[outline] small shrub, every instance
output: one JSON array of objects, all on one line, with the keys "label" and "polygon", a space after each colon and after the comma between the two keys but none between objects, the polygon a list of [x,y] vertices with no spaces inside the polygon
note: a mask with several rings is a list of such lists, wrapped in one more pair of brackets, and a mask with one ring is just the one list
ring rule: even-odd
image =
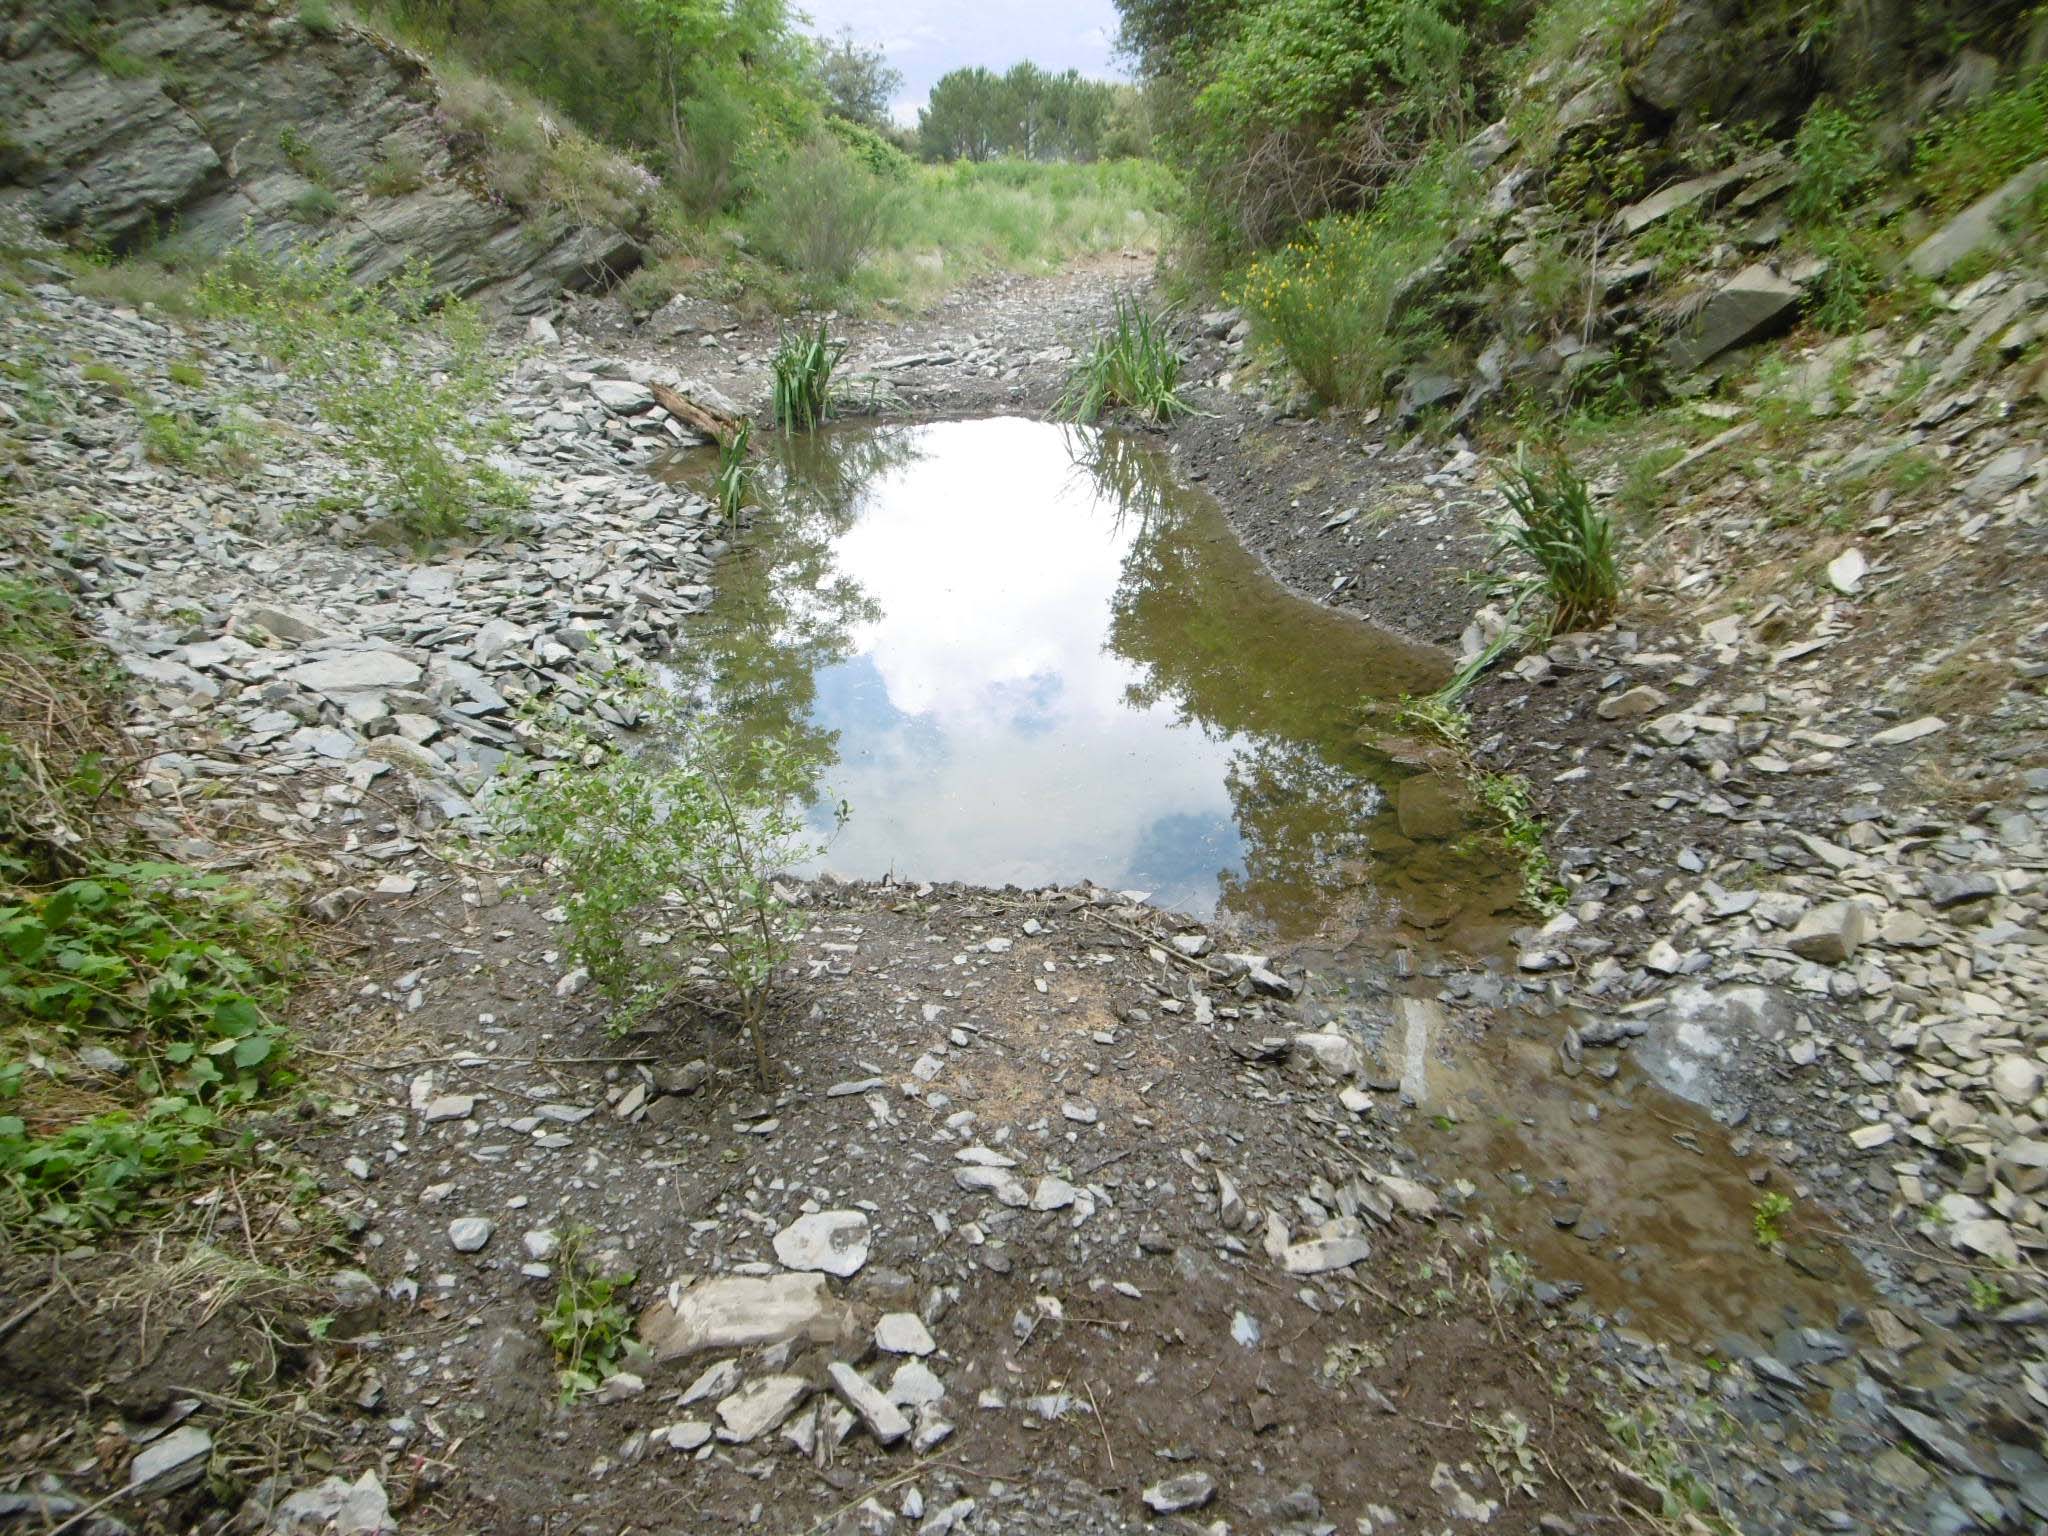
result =
[{"label": "small shrub", "polygon": [[[777,969],[785,962],[804,921],[775,891],[776,876],[819,850],[798,805],[809,796],[816,765],[773,737],[747,737],[701,721],[684,727],[670,707],[650,696],[649,717],[663,738],[643,752],[607,752],[587,741],[574,749],[578,760],[598,756],[596,766],[559,768],[536,775],[516,797],[512,829],[515,846],[546,857],[572,893],[569,904],[569,950],[618,1006],[612,1026],[621,1031],[685,993],[696,976],[714,986],[707,1006],[737,1017],[749,1036],[762,1082],[771,1077],[766,1021]],[[641,931],[652,928],[669,936],[666,943],[642,943]]]},{"label": "small shrub", "polygon": [[827,139],[798,147],[777,158],[756,177],[742,221],[750,247],[790,272],[813,298],[825,298],[841,289],[882,244],[898,202],[892,184]]},{"label": "small shrub", "polygon": [[[36,1227],[76,1233],[110,1229],[122,1224],[151,1193],[217,1155],[213,1134],[219,1118],[213,1110],[174,1097],[155,1100],[139,1114],[116,1110],[43,1136],[33,1132],[21,1115],[0,1114],[0,1232],[20,1233]],[[7,1102],[6,1080],[0,1076],[0,1104]]]},{"label": "small shrub", "polygon": [[81,370],[81,377],[86,383],[96,385],[123,399],[131,398],[136,392],[135,384],[123,371],[109,364],[95,362],[84,365]]},{"label": "small shrub", "polygon": [[330,180],[329,172],[312,141],[294,124],[288,124],[280,129],[278,136],[279,150],[287,166],[296,173],[317,187],[326,187]]},{"label": "small shrub", "polygon": [[205,379],[203,368],[197,362],[189,360],[179,360],[168,365],[167,375],[171,382],[185,388],[196,389],[204,387]]},{"label": "small shrub", "polygon": [[555,1303],[542,1325],[555,1354],[564,1404],[596,1389],[620,1370],[634,1319],[618,1298],[637,1278],[631,1273],[609,1275],[587,1263],[583,1257],[584,1233],[566,1235],[557,1251],[558,1289]]},{"label": "small shrub", "polygon": [[1522,453],[1503,471],[1502,488],[1512,519],[1501,535],[1501,547],[1519,552],[1539,568],[1535,586],[1549,603],[1548,626],[1554,633],[1603,622],[1612,612],[1619,598],[1619,578],[1611,523],[1594,505],[1588,484],[1563,460],[1554,461],[1546,470]]},{"label": "small shrub", "polygon": [[1833,226],[1816,231],[1808,242],[1815,255],[1826,261],[1811,312],[1815,325],[1832,334],[1845,334],[1863,329],[1872,301],[1888,289],[1886,274],[1871,248],[1875,236],[1851,227]]},{"label": "small shrub", "polygon": [[340,30],[340,22],[329,0],[300,0],[298,11],[299,20],[308,33],[316,37],[325,38],[336,36]]},{"label": "small shrub", "polygon": [[1638,237],[1635,249],[1642,258],[1656,262],[1658,282],[1667,284],[1706,259],[1714,244],[1713,228],[1694,207],[1669,214]]},{"label": "small shrub", "polygon": [[365,175],[365,190],[373,197],[398,197],[417,190],[424,185],[426,177],[424,159],[417,148],[400,140],[393,140],[386,143],[378,160]]},{"label": "small shrub", "polygon": [[1055,410],[1063,419],[1092,423],[1110,411],[1123,407],[1146,419],[1164,422],[1194,410],[1178,392],[1182,362],[1165,319],[1119,296],[1111,328],[1096,338],[1070,375]]},{"label": "small shrub", "polygon": [[1862,191],[1882,170],[1883,160],[1868,116],[1825,100],[1811,107],[1794,138],[1793,155],[1800,176],[1787,197],[1787,211],[1795,221],[1806,223],[1835,221],[1856,206]]},{"label": "small shrub", "polygon": [[1482,774],[1474,781],[1481,800],[1497,817],[1505,846],[1520,870],[1523,902],[1532,911],[1542,913],[1555,911],[1566,894],[1555,878],[1544,844],[1542,825],[1534,813],[1527,779],[1515,774]]},{"label": "small shrub", "polygon": [[782,334],[772,364],[773,382],[772,409],[775,424],[784,431],[813,431],[828,417],[832,396],[832,379],[847,350],[847,342],[830,339],[827,323],[821,319],[815,333],[799,331]]},{"label": "small shrub", "polygon": [[343,430],[338,446],[364,496],[382,504],[396,529],[414,543],[428,543],[497,522],[504,513],[526,503],[520,483],[485,462],[493,430],[475,414],[494,394],[504,364],[491,349],[488,329],[473,305],[435,301],[429,269],[417,263],[368,293],[359,291],[345,271],[304,252],[276,259],[242,246],[206,275],[201,289],[212,312],[253,321],[263,345],[308,382],[322,415]]},{"label": "small shrub", "polygon": [[1755,1243],[1760,1249],[1775,1250],[1784,1243],[1782,1221],[1793,1210],[1793,1203],[1787,1195],[1774,1191],[1761,1196],[1752,1205],[1752,1229]]},{"label": "small shrub", "polygon": [[141,310],[153,308],[167,314],[190,317],[203,312],[195,283],[186,275],[142,256],[110,261],[88,261],[77,264],[71,283],[77,293]]}]

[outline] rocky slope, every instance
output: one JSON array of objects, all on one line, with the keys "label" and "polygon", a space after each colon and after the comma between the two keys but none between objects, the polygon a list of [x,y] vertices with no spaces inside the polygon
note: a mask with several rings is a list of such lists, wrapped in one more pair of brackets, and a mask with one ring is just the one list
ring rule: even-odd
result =
[{"label": "rocky slope", "polygon": [[[73,24],[59,8],[11,4],[0,26],[0,202],[22,209],[43,229],[74,243],[120,252],[154,243],[165,255],[196,261],[247,238],[268,250],[313,245],[366,281],[387,276],[409,261],[430,261],[437,287],[522,313],[548,308],[562,292],[610,282],[640,262],[630,211],[622,228],[537,199],[509,200],[488,174],[488,145],[446,111],[443,90],[425,60],[345,21],[313,28],[294,6],[221,2],[94,8]],[[590,171],[619,181],[632,171],[609,164]]]}]

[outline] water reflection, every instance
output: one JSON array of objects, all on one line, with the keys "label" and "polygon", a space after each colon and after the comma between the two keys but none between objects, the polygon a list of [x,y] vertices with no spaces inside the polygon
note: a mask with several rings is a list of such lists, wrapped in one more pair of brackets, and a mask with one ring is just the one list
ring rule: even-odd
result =
[{"label": "water reflection", "polygon": [[1283,934],[1309,933],[1347,903],[1380,901],[1405,877],[1440,895],[1453,886],[1490,912],[1504,888],[1489,838],[1411,844],[1396,832],[1389,798],[1398,769],[1356,739],[1359,700],[1430,687],[1441,674],[1435,656],[1285,593],[1238,543],[1213,502],[1174,481],[1164,456],[1141,439],[1015,419],[831,432],[784,446],[763,480],[770,516],[730,571],[682,680],[724,714],[807,741],[818,754],[828,801],[853,810],[823,863],[835,872],[1033,886],[1089,878],[1201,916],[1220,913]]}]

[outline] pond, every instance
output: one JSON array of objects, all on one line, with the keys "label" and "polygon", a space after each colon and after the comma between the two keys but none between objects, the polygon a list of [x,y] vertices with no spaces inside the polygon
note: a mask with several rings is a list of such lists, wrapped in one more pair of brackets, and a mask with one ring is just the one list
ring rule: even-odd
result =
[{"label": "pond", "polygon": [[[1414,767],[1360,726],[1365,701],[1428,691],[1445,678],[1442,655],[1290,594],[1241,546],[1212,498],[1176,478],[1169,456],[1146,438],[1015,418],[831,430],[780,445],[757,473],[766,512],[721,573],[721,594],[680,676],[725,717],[809,743],[819,762],[816,821],[828,830],[841,802],[850,813],[817,868],[839,874],[1031,887],[1092,881],[1222,925],[1288,938],[1397,916],[1427,931],[1495,919],[1512,907],[1516,889],[1495,838],[1447,786],[1415,813]],[[670,472],[701,476],[701,457]]]}]

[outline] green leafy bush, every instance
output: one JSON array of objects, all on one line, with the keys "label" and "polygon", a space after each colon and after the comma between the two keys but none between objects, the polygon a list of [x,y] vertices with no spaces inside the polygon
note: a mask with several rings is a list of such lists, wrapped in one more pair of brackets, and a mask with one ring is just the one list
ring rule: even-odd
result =
[{"label": "green leafy bush", "polygon": [[493,432],[478,414],[495,395],[502,368],[481,315],[467,303],[435,301],[428,268],[416,263],[374,290],[359,290],[345,271],[304,252],[276,259],[243,246],[204,277],[201,290],[213,312],[251,320],[265,347],[309,386],[322,414],[342,431],[338,446],[365,501],[381,506],[391,523],[414,543],[427,543],[495,523],[527,499],[519,482],[485,462]]},{"label": "green leafy bush", "polygon": [[[210,1109],[176,1097],[155,1100],[139,1115],[117,1110],[42,1136],[34,1133],[20,1115],[0,1113],[0,1231],[17,1232],[32,1226],[67,1231],[105,1230],[120,1225],[152,1193],[215,1156],[218,1115]],[[0,1106],[8,1100],[5,1079],[0,1077]]]},{"label": "green leafy bush", "polygon": [[1501,535],[1501,547],[1519,552],[1538,568],[1534,586],[1549,602],[1548,622],[1551,632],[1564,632],[1605,621],[1619,599],[1619,576],[1612,527],[1607,517],[1595,508],[1588,484],[1561,458],[1546,467],[1531,462],[1526,454],[1518,454],[1516,461],[1502,470],[1502,491],[1512,518]]},{"label": "green leafy bush", "polygon": [[772,413],[776,425],[784,431],[814,431],[828,416],[832,397],[832,377],[846,354],[847,342],[830,339],[827,322],[821,319],[815,332],[800,331],[783,333],[771,364],[773,378]]},{"label": "green leafy bush", "polygon": [[1787,198],[1787,209],[1794,219],[1803,222],[1834,221],[1855,207],[1863,191],[1882,169],[1883,161],[1870,120],[1866,114],[1824,100],[1810,108],[1794,139],[1793,157],[1800,176]]},{"label": "green leafy bush", "polygon": [[1229,292],[1251,317],[1261,339],[1277,347],[1319,400],[1332,405],[1364,406],[1380,397],[1389,373],[1435,348],[1438,339],[1431,314],[1404,306],[1405,284],[1442,257],[1474,194],[1475,181],[1466,163],[1449,155],[1427,163],[1383,194],[1369,213],[1323,219],[1290,244],[1255,260]]},{"label": "green leafy bush", "polygon": [[[571,953],[618,1006],[613,1027],[623,1030],[702,983],[705,1005],[738,1018],[750,1037],[762,1081],[770,1075],[766,1025],[774,980],[804,922],[776,891],[775,877],[820,849],[799,807],[812,792],[816,763],[772,737],[748,737],[701,721],[683,728],[670,707],[650,695],[649,716],[659,738],[643,752],[607,751],[586,741],[575,756],[599,758],[595,765],[557,768],[537,775],[517,794],[511,828],[516,846],[547,858],[572,893],[568,905]],[[641,942],[652,929],[663,942]]]},{"label": "green leafy bush", "polygon": [[141,1079],[151,1092],[176,1092],[196,1101],[243,1102],[255,1097],[285,1055],[283,1031],[274,1016],[293,964],[279,917],[249,891],[175,865],[100,863],[88,875],[47,889],[0,889],[0,1005],[69,1044],[89,1035],[130,1053]]},{"label": "green leafy bush", "polygon": [[826,298],[840,290],[884,242],[897,202],[894,186],[826,137],[777,156],[756,175],[742,224],[751,247],[790,272],[810,297]]},{"label": "green leafy bush", "polygon": [[1121,407],[1149,420],[1166,421],[1193,411],[1178,391],[1182,361],[1165,319],[1119,296],[1112,325],[1094,340],[1071,374],[1055,409],[1058,415],[1077,422],[1092,422]]}]

